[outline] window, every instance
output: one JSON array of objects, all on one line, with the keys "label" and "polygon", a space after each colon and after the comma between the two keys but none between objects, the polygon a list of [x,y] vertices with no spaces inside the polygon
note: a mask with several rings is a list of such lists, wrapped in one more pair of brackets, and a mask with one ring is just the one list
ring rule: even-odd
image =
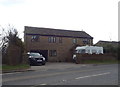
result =
[{"label": "window", "polygon": [[76,42],[77,44],[77,39],[75,37],[73,40],[74,45]]},{"label": "window", "polygon": [[57,42],[56,41],[56,37],[53,37],[53,43]]},{"label": "window", "polygon": [[87,53],[90,53],[90,50],[87,50]]},{"label": "window", "polygon": [[35,35],[31,37],[31,41],[38,41],[39,40],[39,36],[37,35]]},{"label": "window", "polygon": [[92,52],[93,53],[95,53],[96,55],[97,51],[93,49]]},{"label": "window", "polygon": [[90,44],[90,40],[85,38],[84,40],[83,38],[83,44],[86,44],[84,45]]},{"label": "window", "polygon": [[90,39],[86,40],[89,42],[86,43],[90,44]]},{"label": "window", "polygon": [[78,50],[77,54],[78,53],[85,53],[85,49],[82,49]]},{"label": "window", "polygon": [[101,49],[100,51],[99,49],[98,54],[102,53]]},{"label": "window", "polygon": [[85,53],[85,49],[83,49],[82,48],[81,53]]},{"label": "window", "polygon": [[62,37],[59,37],[59,43],[62,43]]},{"label": "window", "polygon": [[48,37],[48,41],[50,44],[51,40],[51,37]]},{"label": "window", "polygon": [[57,51],[55,50],[50,50],[49,53],[50,56],[57,56]]},{"label": "window", "polygon": [[91,39],[89,39],[89,43],[91,46]]},{"label": "window", "polygon": [[48,37],[48,42],[51,43],[55,43],[56,41],[56,37]]}]

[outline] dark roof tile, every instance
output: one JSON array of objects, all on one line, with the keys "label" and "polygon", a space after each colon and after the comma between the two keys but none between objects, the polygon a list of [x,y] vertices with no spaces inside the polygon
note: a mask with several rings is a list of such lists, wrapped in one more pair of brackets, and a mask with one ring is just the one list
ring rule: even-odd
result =
[{"label": "dark roof tile", "polygon": [[51,35],[60,36],[73,37],[81,37],[90,38],[94,38],[92,37],[84,31],[77,31],[67,30],[59,29],[47,28],[43,28],[39,27],[41,28],[35,27],[33,27],[25,26],[25,33],[28,34],[34,34],[47,35]]}]

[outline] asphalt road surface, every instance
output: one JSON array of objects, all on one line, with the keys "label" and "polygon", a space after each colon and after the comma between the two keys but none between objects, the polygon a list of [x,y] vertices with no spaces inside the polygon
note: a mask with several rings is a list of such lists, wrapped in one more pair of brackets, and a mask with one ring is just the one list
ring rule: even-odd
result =
[{"label": "asphalt road surface", "polygon": [[[10,73],[4,74],[2,76],[2,85],[34,85],[33,87],[41,85],[118,85],[118,64],[100,65],[87,64],[82,65],[80,64],[76,64],[75,67],[69,67],[65,68],[63,67],[59,69],[60,68],[52,68],[44,70],[27,71],[25,72]],[[41,67],[40,65],[39,67]],[[55,65],[54,67],[56,67]]]}]

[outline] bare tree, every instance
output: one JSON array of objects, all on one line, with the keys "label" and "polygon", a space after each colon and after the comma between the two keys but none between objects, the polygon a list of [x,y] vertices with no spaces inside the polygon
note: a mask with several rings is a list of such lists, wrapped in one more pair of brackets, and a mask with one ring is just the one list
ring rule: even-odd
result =
[{"label": "bare tree", "polygon": [[[9,25],[7,29],[7,30],[4,28],[2,28],[2,42],[0,43],[2,51],[2,59],[6,61],[7,61],[8,65],[10,63],[8,62],[14,59],[10,59],[13,57],[15,50],[14,53],[13,51],[11,55],[11,50],[14,49],[17,51],[18,50],[20,50],[19,57],[18,58],[20,59],[17,59],[21,61],[23,60],[19,58],[23,58],[22,57],[22,53],[24,52],[24,47],[23,43],[20,38],[19,38],[17,29],[16,29],[13,27],[12,27]],[[13,58],[15,59],[18,57]],[[15,48],[16,46],[17,48],[18,49]],[[11,64],[13,63],[11,62],[10,62]]]}]

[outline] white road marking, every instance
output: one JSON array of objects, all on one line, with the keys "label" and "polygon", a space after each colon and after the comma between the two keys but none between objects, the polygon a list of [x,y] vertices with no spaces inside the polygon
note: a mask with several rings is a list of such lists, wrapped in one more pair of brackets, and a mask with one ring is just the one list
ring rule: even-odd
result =
[{"label": "white road marking", "polygon": [[46,84],[39,84],[42,85],[48,85]]},{"label": "white road marking", "polygon": [[82,72],[92,71],[99,70],[103,70],[104,68],[100,69],[96,69],[84,70],[80,70],[72,71],[60,72],[52,73],[48,74],[50,73],[46,74],[40,74],[29,76],[30,75],[26,76],[21,76],[18,78],[19,77],[11,78],[5,78],[4,77],[3,82],[13,81],[18,80],[22,80],[36,78],[41,77],[45,77],[58,75],[71,74],[69,73]]},{"label": "white road marking", "polygon": [[61,80],[64,81],[68,81],[66,80]]},{"label": "white road marking", "polygon": [[36,87],[34,86],[29,86],[32,87]]},{"label": "white road marking", "polygon": [[29,87],[36,87],[40,85],[48,85],[46,84],[40,84],[31,86]]},{"label": "white road marking", "polygon": [[78,79],[90,77],[103,75],[110,74],[110,72],[106,72],[106,73],[97,74],[95,75],[91,75],[80,77],[74,78],[77,79]]}]

